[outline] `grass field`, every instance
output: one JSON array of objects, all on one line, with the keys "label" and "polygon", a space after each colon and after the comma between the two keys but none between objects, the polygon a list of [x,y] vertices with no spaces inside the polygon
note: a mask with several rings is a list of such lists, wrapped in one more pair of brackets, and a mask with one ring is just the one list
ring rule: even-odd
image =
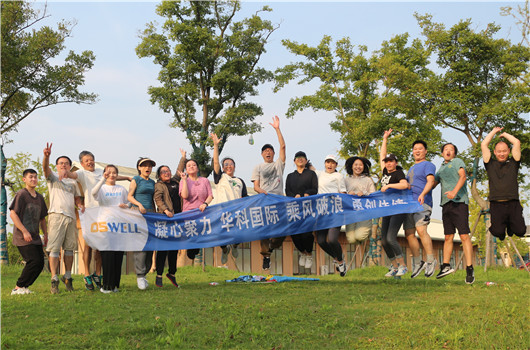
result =
[{"label": "grass field", "polygon": [[[154,275],[147,276],[151,286],[145,291],[137,290],[135,275],[123,276],[121,292],[109,294],[84,291],[81,276],[74,276],[74,292],[65,292],[62,284],[60,295],[50,295],[49,274],[42,274],[32,288],[36,293],[29,295],[10,295],[22,267],[2,267],[1,312],[1,349],[45,348],[148,349],[164,348],[179,349],[478,349],[530,349],[530,277],[526,271],[511,269],[491,269],[486,273],[477,270],[475,285],[465,285],[464,271],[440,279],[419,277],[413,280],[407,275],[401,280],[383,278],[386,268],[374,267],[351,271],[343,278],[333,275],[327,276],[316,282],[256,283],[227,283],[223,281],[239,276],[237,272],[208,267],[204,273],[200,268],[184,267],[177,272],[177,280],[182,287],[177,290],[165,280],[163,288],[154,287]],[[220,282],[218,286],[209,286],[212,281]],[[497,284],[486,286],[485,281],[492,281]]]}]

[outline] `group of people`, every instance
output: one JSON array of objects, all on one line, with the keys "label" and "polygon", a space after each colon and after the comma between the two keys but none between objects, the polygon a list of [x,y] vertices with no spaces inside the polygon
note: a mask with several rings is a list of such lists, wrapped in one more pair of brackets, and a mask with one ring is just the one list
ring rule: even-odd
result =
[{"label": "group of people", "polygon": [[[35,191],[38,181],[37,172],[30,168],[22,173],[25,188],[17,192],[10,207],[10,215],[14,223],[13,242],[18,248],[26,264],[11,294],[28,294],[30,287],[43,269],[44,261],[43,244],[48,252],[51,274],[51,294],[57,294],[61,280],[68,292],[73,290],[71,270],[74,252],[77,248],[76,207],[82,212],[89,207],[119,206],[125,209],[133,208],[141,213],[156,212],[171,217],[177,213],[197,209],[204,212],[208,206],[248,196],[246,183],[235,175],[235,160],[229,157],[219,160],[219,137],[211,133],[214,148],[213,159],[213,176],[216,187],[215,199],[208,179],[200,176],[198,164],[195,160],[186,158],[186,152],[181,149],[181,158],[174,175],[168,165],[160,165],[156,171],[157,182],[150,178],[156,161],[142,156],[135,165],[139,174],[133,177],[120,176],[116,166],[109,164],[103,170],[95,168],[95,156],[90,152],[84,151],[78,156],[82,169],[71,172],[72,162],[68,156],[61,156],[56,159],[57,174],[51,171],[49,164],[52,144],[46,145],[42,164],[49,191],[49,208],[41,195]],[[423,210],[412,214],[397,214],[382,218],[382,245],[391,263],[387,277],[406,275],[408,271],[402,250],[397,240],[397,234],[402,225],[412,254],[411,278],[418,277],[423,270],[425,277],[433,276],[437,264],[430,236],[427,231],[433,205],[432,190],[440,183],[443,227],[445,236],[443,259],[437,279],[455,272],[450,264],[454,234],[458,231],[462,242],[466,265],[466,284],[474,283],[471,242],[468,220],[469,216],[465,166],[463,161],[457,157],[457,147],[451,143],[444,144],[440,151],[444,160],[438,171],[427,159],[427,142],[419,140],[412,143],[412,153],[415,163],[405,174],[395,154],[387,153],[387,145],[393,129],[384,132],[380,153],[380,164],[382,172],[379,191],[411,189],[413,199],[422,204]],[[265,144],[260,151],[264,161],[253,169],[251,180],[257,193],[285,195],[296,198],[325,193],[346,193],[356,196],[367,196],[377,190],[369,171],[372,163],[364,157],[351,157],[345,161],[347,176],[343,177],[337,170],[340,161],[333,155],[328,155],[324,161],[324,170],[316,170],[302,150],[294,154],[295,171],[287,175],[284,188],[283,176],[286,159],[286,145],[281,131],[279,118],[274,116],[271,126],[275,129],[279,144],[279,157],[275,160],[275,148],[270,144]],[[498,136],[504,138],[494,145],[494,160],[488,146],[501,128],[494,128],[482,142],[482,154],[490,185],[491,233],[502,240],[506,234],[522,236],[527,232],[519,200],[517,176],[521,158],[520,141],[505,131]],[[85,289],[110,293],[119,291],[123,256],[121,251],[98,251],[86,245],[83,252]],[[299,266],[311,269],[313,261],[312,254],[315,237],[319,246],[332,257],[341,276],[346,276],[347,267],[339,240],[340,226],[293,235],[292,239],[299,253]],[[156,286],[163,287],[163,274],[167,259],[168,267],[167,279],[176,287],[177,251],[156,251]],[[151,269],[153,252],[138,251],[133,254],[138,289],[144,290],[148,287],[147,274]],[[362,242],[368,238],[372,230],[372,219],[346,225],[346,239],[353,244]],[[263,270],[270,269],[271,253],[282,245],[285,236],[260,241]],[[236,245],[222,246],[222,263],[226,264],[230,254],[236,258],[239,250]],[[61,250],[62,248],[65,274],[59,279],[58,271]],[[186,251],[187,258],[194,259],[200,249],[190,249]],[[115,182],[120,180],[130,180],[129,191]],[[95,271],[90,273],[91,256],[95,256]],[[424,257],[420,256],[420,243],[416,237],[417,233],[423,247]],[[43,233],[43,242],[39,234],[39,227]],[[512,144],[511,155],[507,141]]]}]

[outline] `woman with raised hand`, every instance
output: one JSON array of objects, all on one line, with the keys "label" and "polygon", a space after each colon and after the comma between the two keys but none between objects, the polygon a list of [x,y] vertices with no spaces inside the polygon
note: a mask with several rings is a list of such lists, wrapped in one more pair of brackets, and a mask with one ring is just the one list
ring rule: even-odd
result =
[{"label": "woman with raised hand", "polygon": [[[346,160],[345,167],[348,175],[345,179],[345,182],[347,193],[351,195],[362,196],[368,195],[376,191],[374,182],[368,173],[371,166],[371,162],[367,158],[354,156]],[[372,227],[372,219],[354,223],[346,224],[346,237],[349,243],[352,244],[360,243],[366,240],[370,234]]]},{"label": "woman with raised hand", "polygon": [[[296,166],[296,170],[287,175],[285,193],[289,197],[299,198],[317,194],[318,190],[318,179],[316,173],[308,168],[312,165],[308,161],[305,153],[299,150],[294,157],[294,162]],[[312,254],[314,242],[313,232],[307,232],[294,235],[291,236],[293,242],[300,253],[299,256],[299,265],[307,269],[311,269],[312,265]]]},{"label": "woman with raised hand", "polygon": [[[199,176],[199,170],[198,163],[193,159],[188,159],[185,164],[186,173],[180,173],[181,179],[179,186],[179,193],[183,201],[183,205],[182,210],[183,212],[195,209],[199,209],[202,213],[206,209],[213,199],[212,191],[210,183],[206,178]],[[187,249],[187,255],[192,261],[195,257],[200,251],[200,249]]]},{"label": "woman with raised hand", "polygon": [[[154,193],[155,182],[149,177],[152,172],[152,168],[157,165],[152,159],[142,157],[137,162],[136,167],[139,175],[134,176],[130,184],[128,198],[129,202],[143,214],[147,212],[155,212],[155,207],[153,199]],[[148,283],[145,277],[152,265],[152,252],[140,251],[134,253],[134,257],[135,269],[137,277],[137,284],[139,289],[144,290],[148,287]]]},{"label": "woman with raised hand", "polygon": [[[338,240],[340,233],[340,226],[317,231],[316,233],[318,245],[335,260],[336,269],[343,278],[347,274],[347,266],[344,260],[342,248]],[[333,155],[328,155],[325,160],[325,171],[316,171],[318,178],[318,194],[329,193],[346,193],[344,178],[336,169],[338,165],[337,158]]]},{"label": "woman with raised hand", "polygon": [[[405,219],[406,214],[397,214],[388,216],[382,218],[382,226],[381,230],[382,240],[382,245],[392,265],[385,277],[402,276],[408,272],[403,255],[402,250],[397,240],[397,235],[399,230]],[[388,138],[392,132],[392,128],[384,132],[382,145],[380,152],[380,164],[383,174],[381,181],[381,192],[385,192],[386,190],[391,188],[400,190],[407,189],[409,186],[402,168],[397,164],[398,158],[393,154],[387,154],[387,146]]]},{"label": "woman with raised hand", "polygon": [[[215,133],[211,133],[210,136],[214,144],[213,163],[213,175],[216,188],[215,204],[237,199],[248,196],[246,185],[242,179],[235,176],[235,161],[229,157],[222,158],[221,164],[219,161],[219,145],[220,141],[218,137]],[[223,265],[227,265],[229,252],[232,252],[233,257],[237,259],[238,253],[238,244],[232,244],[234,245],[221,246],[222,251],[221,262]]]},{"label": "woman with raised hand", "polygon": [[[98,203],[100,207],[109,207],[118,206],[125,209],[128,208],[128,194],[126,189],[120,185],[116,185],[116,180],[118,176],[118,170],[116,166],[109,164],[104,169],[103,176],[99,182],[93,187],[91,194]],[[124,251],[101,251],[103,275],[103,282],[100,291],[104,293],[118,292],[121,278],[121,271]]]},{"label": "woman with raised hand", "polygon": [[[178,167],[177,172],[172,176],[169,166],[163,165],[159,166],[156,173],[157,182],[155,184],[154,200],[157,208],[157,212],[163,214],[171,218],[173,215],[182,211],[182,205],[179,193],[179,184],[181,179],[178,173],[183,170],[186,159],[186,152],[181,149],[181,158]],[[163,286],[162,277],[165,268],[166,258],[168,263],[168,272],[166,276],[175,287],[179,287],[176,281],[175,274],[177,270],[177,264],[178,250],[172,250],[168,251],[156,251],[156,273],[155,284],[158,288]]]}]

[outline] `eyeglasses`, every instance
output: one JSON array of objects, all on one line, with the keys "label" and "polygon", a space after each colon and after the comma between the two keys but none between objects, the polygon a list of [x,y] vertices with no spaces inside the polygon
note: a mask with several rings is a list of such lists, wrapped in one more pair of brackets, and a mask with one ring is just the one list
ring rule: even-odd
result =
[{"label": "eyeglasses", "polygon": [[160,174],[170,174],[172,173],[168,170],[164,170],[160,171]]},{"label": "eyeglasses", "polygon": [[223,162],[223,167],[234,166],[234,163],[229,162],[225,162],[224,164]]}]

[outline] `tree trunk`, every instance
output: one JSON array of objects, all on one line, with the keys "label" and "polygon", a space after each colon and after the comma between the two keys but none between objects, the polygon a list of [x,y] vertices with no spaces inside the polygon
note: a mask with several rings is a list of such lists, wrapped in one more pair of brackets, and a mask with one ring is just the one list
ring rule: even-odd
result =
[{"label": "tree trunk", "polygon": [[6,218],[7,208],[7,195],[4,183],[7,162],[5,156],[3,152],[3,141],[0,145],[0,167],[1,183],[0,206],[0,264],[7,264],[9,263],[7,247]]}]

